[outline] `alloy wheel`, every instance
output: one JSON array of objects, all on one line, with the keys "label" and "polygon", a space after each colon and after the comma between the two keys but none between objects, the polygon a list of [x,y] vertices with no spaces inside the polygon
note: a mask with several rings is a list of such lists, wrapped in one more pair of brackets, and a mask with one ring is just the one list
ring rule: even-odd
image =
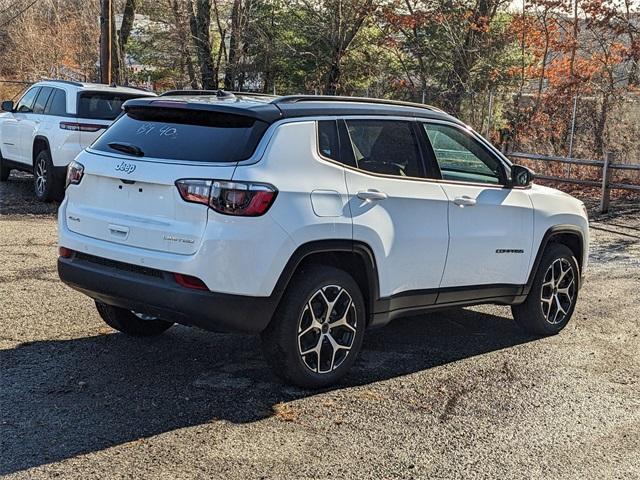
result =
[{"label": "alloy wheel", "polygon": [[310,298],[304,308],[298,324],[298,351],[306,367],[315,373],[326,374],[334,371],[344,362],[352,348],[356,337],[357,317],[355,305],[351,296],[345,289],[337,285],[328,285],[317,290]]},{"label": "alloy wheel", "polygon": [[46,190],[47,178],[47,167],[45,158],[41,158],[36,162],[35,177],[35,187],[37,192],[39,196],[43,196]]},{"label": "alloy wheel", "polygon": [[541,305],[543,314],[547,322],[554,325],[563,322],[569,313],[575,299],[576,293],[576,280],[574,270],[568,260],[564,258],[558,258],[550,265],[545,274],[541,292]]}]

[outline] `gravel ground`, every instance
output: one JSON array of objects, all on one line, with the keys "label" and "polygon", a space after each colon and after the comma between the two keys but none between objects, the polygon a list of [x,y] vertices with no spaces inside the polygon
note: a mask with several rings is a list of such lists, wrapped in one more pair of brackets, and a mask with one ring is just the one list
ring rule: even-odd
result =
[{"label": "gravel ground", "polygon": [[594,219],[591,263],[573,320],[558,337],[539,339],[524,335],[515,326],[508,308],[495,306],[452,310],[398,321],[381,330],[369,332],[356,368],[338,388],[318,393],[282,386],[263,363],[256,338],[208,333],[179,326],[154,340],[136,340],[111,331],[99,318],[90,300],[63,285],[57,278],[55,206],[31,202],[30,178],[22,175],[0,186],[0,474],[12,478],[301,478],[640,478],[640,298],[640,207],[615,206],[627,214]]}]

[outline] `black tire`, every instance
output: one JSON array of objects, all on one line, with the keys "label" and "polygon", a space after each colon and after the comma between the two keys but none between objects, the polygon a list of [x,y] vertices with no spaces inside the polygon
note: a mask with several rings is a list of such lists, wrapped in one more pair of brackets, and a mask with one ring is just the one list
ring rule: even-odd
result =
[{"label": "black tire", "polygon": [[109,305],[96,301],[95,305],[102,319],[112,328],[126,334],[137,337],[148,337],[160,335],[174,324],[174,323],[158,319],[142,319],[129,310]]},{"label": "black tire", "polygon": [[55,200],[60,200],[64,194],[62,182],[56,177],[50,155],[48,150],[41,150],[35,158],[33,169],[34,181],[34,192],[37,199],[43,202],[49,202]]},{"label": "black tire", "polygon": [[572,252],[566,245],[551,243],[546,248],[533,281],[532,288],[523,304],[512,306],[512,312],[515,320],[520,327],[527,332],[537,335],[546,336],[557,334],[567,325],[574,311],[578,297],[578,287],[580,279],[580,273],[578,264]]},{"label": "black tire", "polygon": [[10,173],[11,169],[6,166],[3,158],[0,152],[0,182],[5,182],[8,180]]},{"label": "black tire", "polygon": [[[361,348],[366,324],[366,312],[362,294],[357,284],[349,274],[334,267],[322,266],[308,266],[294,275],[268,327],[261,335],[264,356],[277,375],[287,382],[305,388],[322,388],[335,383],[347,373],[354,363]],[[311,346],[316,346],[318,353],[314,352],[303,355]],[[312,326],[313,319],[311,310],[319,321]],[[327,301],[333,301],[335,305],[330,311]],[[339,323],[342,318],[348,325],[331,325]],[[309,332],[299,336],[300,330]],[[333,344],[348,348],[334,348]]]}]

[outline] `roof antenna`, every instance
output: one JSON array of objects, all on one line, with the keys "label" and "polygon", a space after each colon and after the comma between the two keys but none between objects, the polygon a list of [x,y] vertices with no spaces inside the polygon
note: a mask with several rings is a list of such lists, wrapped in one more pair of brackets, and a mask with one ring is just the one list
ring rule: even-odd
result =
[{"label": "roof antenna", "polygon": [[232,98],[236,96],[233,93],[224,91],[225,90],[219,89],[216,92],[216,97],[219,98]]}]

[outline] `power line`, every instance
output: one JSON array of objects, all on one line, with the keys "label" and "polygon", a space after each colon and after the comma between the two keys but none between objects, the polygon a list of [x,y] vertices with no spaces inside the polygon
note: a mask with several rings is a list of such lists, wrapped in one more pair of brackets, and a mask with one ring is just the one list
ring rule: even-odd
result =
[{"label": "power line", "polygon": [[24,0],[17,0],[1,10],[0,9],[0,14],[2,14],[10,10],[12,10],[20,4],[24,2]]},{"label": "power line", "polygon": [[0,23],[0,28],[4,27],[23,14],[34,5],[36,4],[38,0],[34,0],[21,10],[8,20],[1,24]]}]

